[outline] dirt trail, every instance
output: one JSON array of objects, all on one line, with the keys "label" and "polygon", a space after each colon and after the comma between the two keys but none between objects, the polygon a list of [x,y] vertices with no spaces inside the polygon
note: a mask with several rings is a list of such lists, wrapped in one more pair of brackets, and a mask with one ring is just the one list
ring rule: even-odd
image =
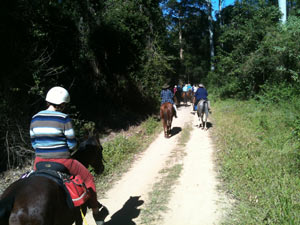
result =
[{"label": "dirt trail", "polygon": [[[171,199],[167,205],[169,209],[163,216],[164,220],[158,223],[166,225],[202,225],[217,224],[221,215],[221,206],[217,202],[222,199],[216,189],[217,184],[216,175],[214,171],[214,164],[212,156],[213,149],[209,135],[209,131],[204,131],[195,126],[199,123],[195,115],[191,114],[191,107],[182,107],[178,109],[178,118],[173,120],[172,128],[179,132],[169,139],[165,139],[162,132],[143,154],[133,164],[130,170],[106,193],[105,197],[99,200],[108,207],[110,214],[106,219],[106,225],[137,225],[141,224],[138,218],[139,210],[144,207],[148,197],[148,193],[152,191],[153,185],[158,181],[159,171],[165,167],[165,164],[172,151],[176,148],[180,134],[180,131],[186,123],[192,124],[192,130],[190,138],[184,150],[187,154],[183,159],[183,170],[177,184],[172,189],[172,194]],[[86,216],[88,225],[95,225],[90,212]]]}]

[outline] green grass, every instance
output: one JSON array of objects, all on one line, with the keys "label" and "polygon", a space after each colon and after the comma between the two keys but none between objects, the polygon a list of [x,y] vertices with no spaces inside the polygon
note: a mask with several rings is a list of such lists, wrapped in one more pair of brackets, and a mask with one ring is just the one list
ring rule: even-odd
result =
[{"label": "green grass", "polygon": [[300,224],[300,181],[299,174],[300,165],[299,142],[292,136],[299,127],[292,127],[299,114],[299,105],[298,101],[286,103],[264,105],[254,101],[245,101],[227,100],[214,103],[213,125],[215,131],[213,135],[218,148],[217,155],[220,177],[224,182],[224,188],[235,201],[233,209],[224,221],[224,224]]}]

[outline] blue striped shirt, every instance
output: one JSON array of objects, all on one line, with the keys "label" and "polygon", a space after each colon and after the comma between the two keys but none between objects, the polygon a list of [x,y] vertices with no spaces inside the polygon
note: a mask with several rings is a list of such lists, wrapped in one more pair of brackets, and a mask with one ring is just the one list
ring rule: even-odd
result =
[{"label": "blue striped shirt", "polygon": [[45,110],[41,111],[32,117],[30,128],[30,134],[32,147],[35,149],[36,156],[43,158],[69,158],[70,154],[69,149],[73,149],[76,145],[75,133],[72,124],[72,122],[68,115],[60,112],[54,111]]}]

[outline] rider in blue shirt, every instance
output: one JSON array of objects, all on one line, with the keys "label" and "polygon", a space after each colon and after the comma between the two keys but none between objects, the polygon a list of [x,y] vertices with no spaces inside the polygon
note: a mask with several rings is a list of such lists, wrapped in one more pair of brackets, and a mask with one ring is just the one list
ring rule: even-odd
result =
[{"label": "rider in blue shirt", "polygon": [[163,85],[161,93],[161,105],[167,102],[171,103],[173,105],[175,112],[175,118],[177,118],[177,109],[173,99],[174,95],[169,88],[171,86],[167,84],[166,84],[164,85]]},{"label": "rider in blue shirt", "polygon": [[195,104],[196,106],[201,99],[202,99],[206,100],[208,104],[208,109],[210,113],[211,111],[210,106],[210,102],[207,97],[208,95],[207,91],[204,86],[203,84],[199,84],[199,88],[197,90],[195,94],[195,98],[196,100]]}]

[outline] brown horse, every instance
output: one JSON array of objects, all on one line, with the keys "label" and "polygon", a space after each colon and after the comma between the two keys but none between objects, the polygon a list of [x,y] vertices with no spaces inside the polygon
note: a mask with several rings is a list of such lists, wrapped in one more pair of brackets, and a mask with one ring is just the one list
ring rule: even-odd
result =
[{"label": "brown horse", "polygon": [[[82,225],[82,219],[80,209],[80,207],[69,207],[66,200],[66,193],[60,185],[51,179],[41,176],[30,176],[30,177],[19,180],[13,183],[5,190],[0,199],[0,225],[72,225],[74,221],[78,225]],[[96,173],[102,173],[104,169],[102,153],[102,147],[98,139],[94,137],[90,137],[89,139],[81,144],[78,150],[73,156],[87,166],[90,165],[94,168]],[[84,215],[86,213],[87,203],[81,206]]]},{"label": "brown horse", "polygon": [[162,104],[160,108],[160,117],[163,124],[164,132],[164,136],[167,138],[169,138],[171,134],[171,127],[174,114],[175,116],[175,111],[172,104],[168,102]]},{"label": "brown horse", "polygon": [[193,93],[192,90],[190,90],[186,92],[182,92],[182,98],[185,105],[187,105],[187,102],[192,102],[193,97]]}]

